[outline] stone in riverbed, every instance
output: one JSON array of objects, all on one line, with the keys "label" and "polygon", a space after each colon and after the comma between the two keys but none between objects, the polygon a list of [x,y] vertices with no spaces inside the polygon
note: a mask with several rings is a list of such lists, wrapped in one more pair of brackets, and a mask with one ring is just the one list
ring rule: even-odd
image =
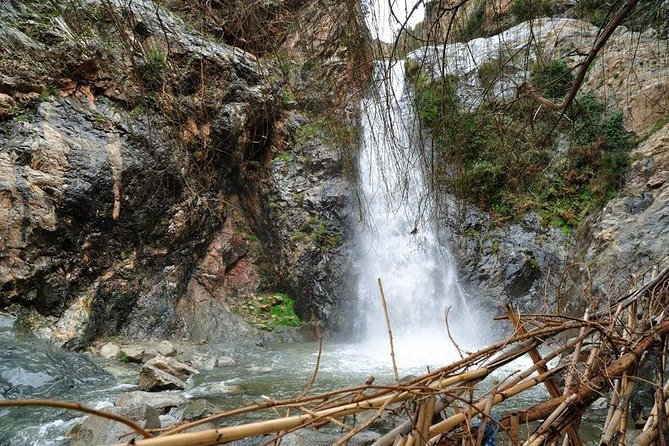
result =
[{"label": "stone in riverbed", "polygon": [[108,342],[101,346],[99,351],[99,355],[107,359],[112,359],[118,357],[121,351],[120,347],[116,343]]},{"label": "stone in riverbed", "polygon": [[[112,420],[95,416],[89,416],[81,425],[74,429],[71,434],[72,439],[70,446],[84,446],[102,444],[115,444],[119,442],[119,438],[131,430],[125,425]],[[133,404],[133,405],[122,407],[113,407],[105,410],[130,419],[145,429],[152,429],[161,427],[159,416],[156,410],[145,404]],[[132,442],[133,439],[139,439],[139,436],[128,436],[123,438],[123,442]]]},{"label": "stone in riverbed", "polygon": [[[281,443],[284,446],[329,446],[337,442],[341,435],[328,434],[304,429],[285,435]],[[350,446],[368,446],[372,444],[382,436],[376,432],[366,431],[353,436],[347,443]]]},{"label": "stone in riverbed", "polygon": [[165,415],[160,415],[159,417],[161,425],[161,428],[169,428],[177,425],[181,422],[180,421],[172,415],[167,414]]},{"label": "stone in riverbed", "polygon": [[139,386],[141,390],[152,392],[157,392],[167,390],[182,390],[186,388],[186,384],[180,379],[168,373],[153,366],[148,366],[145,364],[140,371],[139,380]]},{"label": "stone in riverbed", "polygon": [[178,394],[173,392],[162,392],[158,393],[139,391],[133,391],[118,395],[115,404],[117,406],[130,406],[140,404],[145,404],[155,409],[160,413],[166,413],[169,409],[183,405],[188,401],[185,398]]},{"label": "stone in riverbed", "polygon": [[217,367],[218,363],[217,359],[215,357],[202,353],[195,353],[189,361],[192,366],[198,369],[205,370],[212,370]]},{"label": "stone in riverbed", "polygon": [[220,356],[219,358],[218,356],[217,366],[220,367],[230,366],[236,364],[235,360],[231,357],[227,356]]},{"label": "stone in riverbed", "polygon": [[202,419],[214,414],[221,412],[221,409],[205,399],[197,399],[199,400],[190,401],[179,407],[172,409],[169,414],[170,415],[182,421],[193,421]]},{"label": "stone in riverbed", "polygon": [[157,356],[146,362],[143,368],[148,367],[154,368],[174,376],[180,379],[186,379],[192,375],[200,373],[199,371],[185,364],[180,362],[175,359],[162,356]]},{"label": "stone in riverbed", "polygon": [[121,348],[121,358],[126,357],[131,362],[137,363],[141,363],[145,356],[145,351],[142,347],[126,346]]},{"label": "stone in riverbed", "polygon": [[183,394],[188,398],[207,398],[218,397],[228,395],[238,395],[242,393],[242,387],[235,385],[229,385],[223,382],[208,382],[191,389]]},{"label": "stone in riverbed", "polygon": [[157,348],[158,353],[163,356],[168,357],[176,355],[177,351],[171,342],[164,340],[165,341],[161,341],[158,345]]},{"label": "stone in riverbed", "polygon": [[208,354],[202,353],[196,353],[190,359],[189,363],[194,367],[201,370],[212,370],[218,367],[222,367],[234,365],[235,363],[234,359],[228,356],[222,356],[218,357],[212,356]]}]

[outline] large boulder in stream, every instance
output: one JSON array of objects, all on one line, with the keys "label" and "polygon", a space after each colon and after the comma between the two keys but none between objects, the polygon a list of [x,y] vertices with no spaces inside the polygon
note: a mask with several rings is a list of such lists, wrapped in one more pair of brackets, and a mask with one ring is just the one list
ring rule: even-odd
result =
[{"label": "large boulder in stream", "polygon": [[139,386],[141,390],[153,392],[167,390],[182,390],[187,387],[183,380],[188,379],[191,375],[199,373],[197,370],[170,357],[157,356],[144,364],[140,371],[139,382]]},{"label": "large boulder in stream", "polygon": [[[135,435],[124,436],[129,432],[131,432],[131,428],[119,422],[105,418],[94,416],[90,416],[79,426],[74,428],[70,434],[72,439],[70,446],[110,445],[122,442],[132,444],[134,440],[141,438],[141,436]],[[147,429],[156,429],[161,427],[158,411],[145,404],[134,404],[129,406],[108,408],[106,411],[125,417],[135,422],[141,427]]]}]

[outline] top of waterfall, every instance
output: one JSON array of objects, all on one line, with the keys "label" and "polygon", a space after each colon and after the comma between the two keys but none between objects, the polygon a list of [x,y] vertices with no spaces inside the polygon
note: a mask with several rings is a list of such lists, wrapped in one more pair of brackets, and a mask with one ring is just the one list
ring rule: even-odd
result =
[{"label": "top of waterfall", "polygon": [[367,13],[367,21],[372,34],[375,34],[378,39],[384,42],[393,42],[399,33],[403,26],[412,27],[424,19],[425,8],[422,1],[410,0],[369,0],[367,3],[369,9]]}]

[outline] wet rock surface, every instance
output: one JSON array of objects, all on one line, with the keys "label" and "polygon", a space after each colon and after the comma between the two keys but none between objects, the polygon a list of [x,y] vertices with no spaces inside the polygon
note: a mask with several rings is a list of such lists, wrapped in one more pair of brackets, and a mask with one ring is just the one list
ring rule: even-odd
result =
[{"label": "wet rock surface", "polygon": [[[520,24],[491,37],[474,39],[466,43],[456,43],[443,46],[421,48],[410,55],[410,59],[424,62],[438,76],[455,76],[457,80],[457,94],[467,107],[478,107],[487,95],[497,98],[510,99],[516,97],[518,87],[526,81],[533,62],[539,58],[546,60],[564,59],[570,66],[576,66],[582,62],[599,33],[599,27],[583,20],[560,18],[541,18]],[[591,67],[582,89],[582,93],[591,92],[619,106],[624,113],[627,127],[638,134],[643,134],[667,114],[662,105],[669,99],[669,84],[665,81],[669,69],[658,56],[667,52],[668,43],[651,32],[645,33],[631,31],[624,27],[619,27]],[[504,69],[490,79],[484,79],[483,66],[504,62]],[[522,52],[526,56],[521,58],[513,57]]]},{"label": "wet rock surface", "polygon": [[[647,139],[630,156],[636,160],[631,166],[622,191],[600,212],[596,212],[570,233],[552,227],[535,214],[517,215],[512,223],[495,221],[487,214],[449,197],[441,215],[442,238],[450,244],[463,282],[471,295],[482,296],[492,307],[500,307],[507,303],[529,312],[565,309],[579,316],[589,303],[596,305],[605,296],[618,296],[630,286],[630,276],[666,256],[666,198],[664,194],[667,172],[665,152],[667,146],[666,129],[658,129],[665,121],[668,112],[657,107],[669,98],[669,84],[665,83],[667,66],[660,55],[666,53],[667,43],[652,32],[636,32],[621,26],[605,46],[588,73],[579,94],[591,93],[622,110],[626,128]],[[422,60],[436,76],[447,75],[455,80],[456,92],[465,109],[476,109],[483,101],[516,98],[532,68],[531,60],[564,60],[571,68],[581,63],[600,29],[586,21],[563,18],[541,18],[522,23],[496,35],[467,42],[419,49],[409,56],[410,60]],[[504,69],[495,69],[493,77],[484,71],[503,63]],[[517,51],[527,54],[522,61],[510,56]]]},{"label": "wet rock surface", "polygon": [[134,391],[132,392],[122,393],[115,399],[115,405],[120,406],[147,405],[157,410],[160,415],[168,412],[172,408],[181,406],[185,404],[187,400],[177,392],[162,392],[158,393],[139,391]]},{"label": "wet rock surface", "polygon": [[[129,426],[105,418],[89,416],[81,425],[74,428],[70,435],[72,439],[70,444],[74,446],[84,446],[97,444],[102,445],[116,444],[122,436],[125,442],[132,442],[143,437],[136,435],[123,436],[129,432]],[[127,418],[135,422],[141,427],[147,429],[156,429],[161,427],[158,411],[145,404],[134,404],[129,406],[107,408],[107,411]]]},{"label": "wet rock surface", "polygon": [[[666,256],[669,243],[669,159],[669,126],[665,125],[637,147],[632,154],[633,162],[626,177],[626,182],[619,195],[608,203],[601,212],[594,215],[582,225],[577,234],[579,245],[574,257],[583,259],[582,267],[571,271],[570,278],[577,285],[569,289],[569,310],[580,314],[588,303],[608,302],[609,297],[624,294],[643,280],[649,281],[650,276],[643,277],[639,274],[659,264],[660,269],[669,265],[669,260]],[[643,206],[630,206],[630,203],[643,202]]]},{"label": "wet rock surface", "polygon": [[[186,339],[227,342],[242,348],[265,342],[303,339],[298,329],[272,334],[262,333],[231,312],[235,303],[273,290],[290,293],[302,318],[331,316],[339,258],[334,254],[342,243],[340,206],[346,192],[341,182],[342,168],[328,142],[310,142],[287,171],[275,168],[272,158],[277,146],[290,145],[290,135],[278,128],[280,93],[268,74],[272,67],[238,48],[200,35],[175,13],[148,0],[141,0],[117,13],[141,27],[142,60],[130,60],[122,45],[108,45],[102,36],[117,25],[121,34],[135,35],[136,29],[121,21],[115,24],[91,19],[104,11],[102,5],[91,1],[69,9],[57,5],[4,3],[0,4],[0,221],[5,229],[0,234],[0,307],[20,316],[18,322],[40,336],[72,349],[85,348],[95,338],[120,334],[135,339]],[[290,238],[292,220],[284,220],[269,207],[277,205],[288,215],[293,212],[285,206],[295,206],[297,214],[314,216],[326,224],[320,235],[330,238],[317,244]],[[294,201],[293,192],[307,184],[307,200]],[[139,353],[125,355],[138,363],[148,360]],[[152,62],[146,59],[149,52],[158,58]],[[302,254],[290,253],[295,244]],[[91,38],[77,39],[79,31]],[[165,346],[164,356],[173,354]]]},{"label": "wet rock surface", "polygon": [[470,293],[481,297],[491,307],[500,309],[507,303],[529,312],[552,308],[556,302],[554,296],[546,296],[546,290],[553,290],[557,283],[553,272],[562,270],[566,265],[568,254],[572,241],[558,229],[540,226],[539,215],[529,213],[521,223],[500,226],[493,224],[483,212],[471,207],[466,209],[468,215],[463,222],[455,219],[447,222],[448,226],[456,231],[446,231],[444,236],[448,239],[459,267],[461,281]]}]

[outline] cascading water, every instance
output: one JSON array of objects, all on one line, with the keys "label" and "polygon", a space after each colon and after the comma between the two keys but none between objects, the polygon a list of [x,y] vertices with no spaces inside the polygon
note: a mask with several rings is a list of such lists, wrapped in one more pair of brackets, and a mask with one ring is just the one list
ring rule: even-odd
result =
[{"label": "cascading water", "polygon": [[[358,289],[362,321],[366,328],[364,343],[368,351],[390,358],[388,333],[376,279],[382,279],[393,334],[398,367],[409,367],[443,363],[458,354],[449,339],[445,319],[445,309],[450,306],[449,326],[458,343],[468,346],[478,344],[470,335],[478,329],[477,311],[468,305],[465,293],[458,283],[453,259],[446,247],[439,241],[425,173],[423,144],[413,109],[410,91],[405,86],[404,61],[378,62],[372,91],[363,102],[361,119],[363,134],[359,165],[363,216],[357,236]],[[388,38],[388,28],[376,24],[382,13],[378,8],[369,15],[370,29],[377,29],[379,37]],[[376,2],[371,5],[382,9],[382,3]]]}]

